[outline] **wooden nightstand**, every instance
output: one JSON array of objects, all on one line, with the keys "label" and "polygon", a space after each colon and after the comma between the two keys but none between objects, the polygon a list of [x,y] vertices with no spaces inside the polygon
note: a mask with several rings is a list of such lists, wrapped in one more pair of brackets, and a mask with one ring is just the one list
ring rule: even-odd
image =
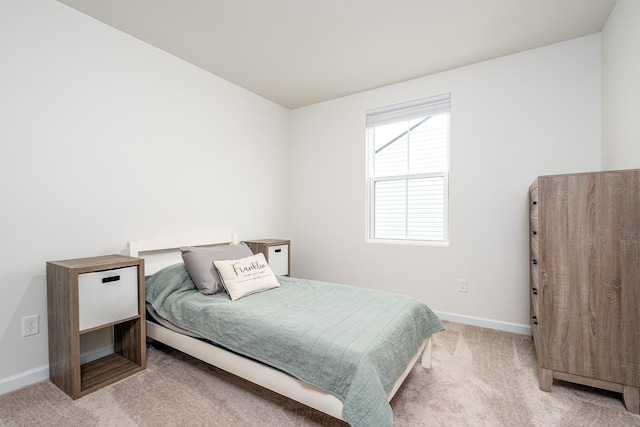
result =
[{"label": "wooden nightstand", "polygon": [[[47,262],[47,289],[50,379],[57,386],[71,397],[76,399],[146,368],[146,351],[144,260],[120,255],[109,255],[97,257]],[[81,352],[80,335],[104,328],[113,328],[114,354],[80,365]]]},{"label": "wooden nightstand", "polygon": [[263,253],[270,267],[275,275],[289,276],[290,272],[290,240],[268,239],[262,239],[260,240],[252,240],[244,241],[249,247],[254,254]]}]

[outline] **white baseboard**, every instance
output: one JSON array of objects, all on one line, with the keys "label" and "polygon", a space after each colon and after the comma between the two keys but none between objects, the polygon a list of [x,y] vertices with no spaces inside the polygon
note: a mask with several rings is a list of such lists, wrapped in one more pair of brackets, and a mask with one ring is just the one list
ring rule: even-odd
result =
[{"label": "white baseboard", "polygon": [[29,385],[49,379],[49,365],[45,365],[22,373],[20,373],[1,380],[0,381],[0,395],[8,393]]},{"label": "white baseboard", "polygon": [[440,312],[434,311],[437,316],[442,320],[469,325],[482,327],[492,329],[509,332],[526,335],[531,335],[532,333],[530,325],[518,324],[490,319],[480,318],[471,316],[461,315],[453,313]]},{"label": "white baseboard", "polygon": [[[40,367],[14,375],[4,379],[0,379],[0,395],[5,394],[36,383],[49,379],[49,365],[45,365]],[[114,352],[113,344],[81,355],[80,359],[81,365],[108,355]]]},{"label": "white baseboard", "polygon": [[113,344],[88,352],[81,354],[80,359],[80,363],[81,365],[98,359],[114,353],[114,349]]}]

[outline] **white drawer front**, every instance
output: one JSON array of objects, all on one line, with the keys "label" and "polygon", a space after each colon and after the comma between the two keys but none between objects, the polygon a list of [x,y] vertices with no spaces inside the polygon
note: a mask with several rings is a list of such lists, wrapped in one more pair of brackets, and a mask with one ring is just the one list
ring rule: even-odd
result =
[{"label": "white drawer front", "polygon": [[289,259],[288,249],[288,245],[283,245],[268,246],[268,259],[269,265],[275,275],[288,275],[289,273],[288,259]]},{"label": "white drawer front", "polygon": [[127,318],[138,315],[138,266],[80,274],[78,276],[79,318],[79,330],[81,331]]}]

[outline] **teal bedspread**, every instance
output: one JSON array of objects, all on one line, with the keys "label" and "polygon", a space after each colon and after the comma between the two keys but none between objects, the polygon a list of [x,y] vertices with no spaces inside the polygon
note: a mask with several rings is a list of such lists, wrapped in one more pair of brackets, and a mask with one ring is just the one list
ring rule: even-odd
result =
[{"label": "teal bedspread", "polygon": [[390,427],[393,423],[393,415],[387,397],[396,381],[426,337],[445,328],[437,317],[425,304],[411,297],[356,287],[279,276],[280,287],[232,301],[226,294],[204,295],[197,290],[183,264],[177,264],[161,271],[148,279],[146,285],[146,299],[162,317],[183,328],[196,333],[231,350],[267,364],[337,396],[344,403],[343,416],[353,427]]}]

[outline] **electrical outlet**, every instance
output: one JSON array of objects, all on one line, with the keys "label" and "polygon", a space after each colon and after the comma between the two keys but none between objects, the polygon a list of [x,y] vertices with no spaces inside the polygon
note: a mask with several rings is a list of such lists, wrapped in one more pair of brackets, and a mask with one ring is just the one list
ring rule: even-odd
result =
[{"label": "electrical outlet", "polygon": [[39,315],[33,315],[27,316],[22,318],[22,333],[23,337],[34,335],[39,333]]},{"label": "electrical outlet", "polygon": [[457,291],[460,292],[464,293],[468,292],[468,280],[466,279],[458,279],[457,284]]}]

